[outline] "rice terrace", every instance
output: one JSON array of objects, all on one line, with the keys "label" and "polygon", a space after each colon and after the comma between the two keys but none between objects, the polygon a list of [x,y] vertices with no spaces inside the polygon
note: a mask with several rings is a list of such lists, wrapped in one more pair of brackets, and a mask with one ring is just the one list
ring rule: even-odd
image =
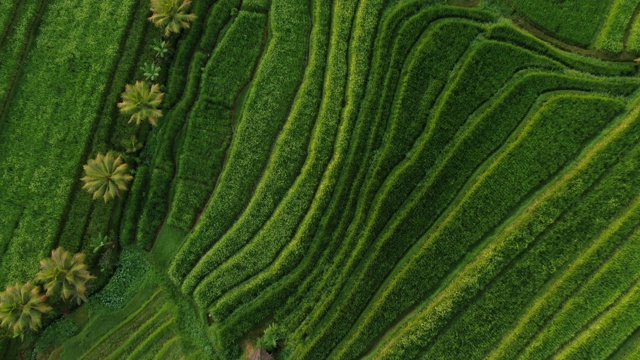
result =
[{"label": "rice terrace", "polygon": [[0,359],[215,359],[340,360],[363,359],[640,359],[640,0],[0,0]]}]

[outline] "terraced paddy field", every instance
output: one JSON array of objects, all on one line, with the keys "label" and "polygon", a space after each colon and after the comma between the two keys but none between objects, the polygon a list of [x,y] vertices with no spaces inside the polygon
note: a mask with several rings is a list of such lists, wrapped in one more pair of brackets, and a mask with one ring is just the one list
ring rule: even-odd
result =
[{"label": "terraced paddy field", "polygon": [[[28,280],[38,271],[38,261],[58,246],[85,253],[94,276],[87,302],[47,314],[40,330],[15,339],[3,334],[0,352],[7,359],[246,359],[265,342],[271,328],[280,329],[269,352],[278,359],[640,359],[640,79],[635,58],[640,57],[640,2],[635,0],[333,0],[194,0],[190,10],[197,16],[189,28],[167,38],[168,53],[159,60],[151,48],[164,34],[149,22],[148,1],[23,0],[0,4],[0,279],[7,285]],[[83,164],[98,153],[114,149],[123,153],[134,177],[128,191],[111,202],[94,201],[82,188]],[[143,79],[147,63],[154,61],[162,66],[155,80],[165,94],[158,126],[128,124],[116,105],[127,84]],[[122,144],[136,134],[141,146],[130,151]]]}]

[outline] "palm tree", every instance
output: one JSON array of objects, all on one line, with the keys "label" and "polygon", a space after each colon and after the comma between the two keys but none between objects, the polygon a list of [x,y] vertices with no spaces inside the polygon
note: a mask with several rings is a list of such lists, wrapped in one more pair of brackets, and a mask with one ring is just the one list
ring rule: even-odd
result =
[{"label": "palm tree", "polygon": [[162,102],[164,95],[159,89],[159,84],[150,85],[143,81],[138,81],[133,85],[126,85],[125,92],[121,94],[123,101],[117,104],[122,114],[132,114],[129,122],[135,121],[136,125],[140,125],[141,121],[148,120],[152,126],[157,125],[157,119],[162,116],[162,112],[159,108]]},{"label": "palm tree", "polygon": [[16,335],[23,335],[27,329],[37,330],[41,323],[42,315],[50,311],[52,308],[45,303],[47,297],[41,294],[39,287],[28,282],[21,285],[17,283],[14,285],[7,286],[5,291],[0,294],[0,315],[1,325],[7,328]]},{"label": "palm tree", "polygon": [[197,18],[194,14],[186,14],[191,5],[191,0],[183,0],[181,5],[178,4],[179,0],[151,0],[151,10],[154,14],[148,19],[151,21],[158,27],[165,27],[165,36],[168,36],[172,33],[179,33],[182,28],[187,29],[191,26],[188,24]]},{"label": "palm tree", "polygon": [[98,153],[95,159],[91,159],[84,165],[85,175],[81,180],[85,182],[83,189],[87,189],[88,192],[93,193],[93,200],[103,197],[105,203],[119,195],[123,191],[127,190],[127,183],[133,179],[133,176],[129,175],[126,164],[120,155],[116,157],[111,151],[106,154]]},{"label": "palm tree", "polygon": [[61,289],[61,296],[64,301],[74,298],[78,304],[86,300],[85,294],[87,289],[85,284],[95,277],[90,274],[84,262],[86,256],[82,253],[77,253],[73,256],[61,247],[51,251],[51,257],[40,261],[40,271],[36,276],[36,280],[44,283],[47,295],[51,295]]}]

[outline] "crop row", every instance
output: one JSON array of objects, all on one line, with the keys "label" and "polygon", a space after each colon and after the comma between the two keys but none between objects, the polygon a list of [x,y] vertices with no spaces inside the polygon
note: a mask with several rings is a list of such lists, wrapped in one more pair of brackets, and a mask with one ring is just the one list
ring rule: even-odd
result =
[{"label": "crop row", "polygon": [[[230,109],[235,108],[234,100],[251,77],[253,69],[260,52],[266,19],[264,15],[242,11],[225,34],[206,65],[201,81],[199,98],[189,116],[178,162],[176,191],[167,222],[188,231],[192,226],[197,210],[203,207],[205,200],[212,190],[214,182],[220,172],[225,151],[229,145],[231,134],[229,123],[232,116]],[[194,189],[189,185],[183,183],[183,179],[194,180],[209,186],[200,185]]]},{"label": "crop row", "polygon": [[[310,43],[310,55],[306,72],[301,86],[292,106],[286,123],[279,134],[271,153],[268,163],[248,205],[233,225],[200,260],[186,279],[182,288],[184,292],[193,292],[196,286],[203,278],[249,242],[269,219],[278,205],[300,175],[307,153],[313,153],[314,144],[308,145],[312,130],[317,119],[322,95],[323,76],[326,57],[326,39],[317,39],[320,28],[314,23]],[[326,128],[324,136],[336,131]],[[206,306],[212,298],[206,300],[202,306]],[[317,40],[325,43],[316,44]],[[235,278],[229,274],[230,280]],[[322,128],[320,124],[315,128]]]},{"label": "crop row", "polygon": [[169,197],[169,190],[171,185],[172,179],[171,175],[156,167],[150,174],[151,181],[149,186],[146,191],[147,198],[144,203],[144,207],[138,223],[136,235],[136,244],[149,251],[153,245],[153,242],[161,224],[163,223],[163,217],[157,215],[165,213],[166,202]]},{"label": "crop row", "polygon": [[[158,327],[142,342],[134,350],[126,359],[140,359],[151,358],[151,354],[158,354],[163,347],[172,339],[176,339],[176,335],[173,328],[175,323],[171,320]],[[174,342],[172,346],[179,346]]]},{"label": "crop row", "polygon": [[523,0],[512,0],[516,10],[552,36],[577,45],[586,48],[593,44],[602,24],[610,10],[612,2],[608,1],[590,0],[565,0],[560,7],[555,0],[539,0],[535,1]]},{"label": "crop row", "polygon": [[[365,48],[373,35],[374,24],[368,24],[353,35],[350,40],[349,34],[352,22],[362,23],[366,14],[379,11],[380,2],[371,2],[355,11],[352,4],[336,5],[333,12],[328,66],[331,70],[326,76],[326,83],[332,86],[324,88],[326,94],[320,109],[320,122],[314,132],[310,153],[310,159],[303,170],[303,174],[293,187],[307,194],[308,199],[297,198],[294,192],[290,192],[285,201],[292,202],[298,209],[297,219],[278,226],[291,234],[280,238],[293,237],[286,249],[275,262],[276,274],[282,265],[293,266],[288,258],[292,256],[294,261],[300,261],[313,236],[330,197],[344,159],[343,153],[348,150],[349,138],[356,120],[359,99],[363,90],[359,85],[368,71],[367,50],[356,55],[349,51],[352,47]],[[312,54],[314,63],[326,56],[327,34],[322,31],[329,27],[325,25],[331,12],[324,2],[314,2],[314,27],[312,38],[321,44]],[[232,338],[249,329],[251,323],[244,322],[234,322],[231,328],[227,327],[222,331],[225,338]],[[260,280],[266,277],[270,282],[277,281],[279,277],[270,269],[251,279],[252,292],[255,288],[270,285]],[[254,323],[275,309],[260,311],[249,321]],[[264,228],[268,231],[283,231],[269,224]],[[346,100],[346,106],[342,113],[339,105]],[[281,204],[278,215],[288,206]],[[360,79],[347,85],[347,79]],[[333,136],[324,133],[335,134],[335,142],[332,146]],[[268,262],[263,262],[261,266],[268,266]],[[329,162],[331,150],[334,155]],[[275,258],[276,254],[272,252],[271,257]],[[326,167],[323,175],[321,171]]]},{"label": "crop row", "polygon": [[3,2],[0,6],[0,47],[4,46],[4,41],[8,35],[11,29],[11,24],[15,19],[17,10],[19,7],[20,3],[16,2]]},{"label": "crop row", "polygon": [[146,301],[142,304],[126,318],[107,332],[90,347],[81,357],[88,359],[101,359],[105,358],[124,342],[142,326],[155,316],[163,307],[165,296],[161,291],[157,291]]},{"label": "crop row", "polygon": [[634,284],[640,274],[638,254],[639,246],[639,232],[627,239],[621,249],[600,269],[591,275],[589,280],[577,289],[575,293],[565,301],[561,308],[545,325],[538,334],[523,352],[523,356],[533,359],[542,359],[556,352],[561,346],[569,341],[598,314],[612,304]]},{"label": "crop row", "polygon": [[13,233],[18,225],[21,217],[22,209],[16,205],[10,204],[11,203],[2,202],[0,208],[0,229],[2,229],[0,232],[0,256],[2,256],[6,250],[13,236]]},{"label": "crop row", "polygon": [[[562,202],[555,200],[541,207],[543,214],[528,210],[536,205],[529,205],[514,220],[506,221],[504,227],[516,231],[518,244],[515,252],[502,260],[503,268],[479,296],[465,305],[465,310],[454,318],[447,326],[447,330],[439,335],[429,354],[437,353],[445,348],[453,356],[486,357],[488,352],[505,336],[518,342],[526,341],[537,328],[587,276],[603,262],[635,227],[639,217],[629,212],[624,216],[617,218],[619,210],[624,207],[629,196],[629,188],[619,187],[624,180],[635,174],[626,167],[634,154],[627,155],[627,162],[619,164],[612,171],[606,172],[630,146],[637,133],[630,125],[637,120],[629,116],[615,132],[616,138],[607,135],[597,146],[605,149],[592,159],[586,156],[578,158],[578,163],[589,161],[590,171],[582,177],[580,187],[552,195],[562,198]],[[512,344],[505,346],[491,354],[491,358],[514,358],[519,350]],[[526,315],[522,312],[541,288],[545,290],[541,298],[536,301],[534,311]],[[526,316],[526,321],[516,329],[509,329],[517,319]],[[553,284],[545,284],[551,277],[561,273],[562,280]],[[504,235],[500,234],[491,239],[492,243],[500,241]],[[590,249],[577,259],[571,259],[576,254],[582,254],[585,247]],[[488,320],[485,314],[501,309]],[[572,241],[567,240],[579,233],[579,237]],[[612,204],[606,208],[601,207],[606,202]],[[539,221],[544,221],[546,225],[540,225]]]},{"label": "crop row", "polygon": [[175,338],[169,340],[164,343],[162,348],[157,351],[155,357],[152,359],[159,360],[165,360],[167,359],[174,360],[180,359],[181,354],[180,351],[181,346],[180,343],[180,339],[177,337],[173,337]]},{"label": "crop row", "polygon": [[[392,100],[395,94],[396,86],[403,86],[399,82],[404,60],[407,56],[402,56],[403,52],[408,53],[417,40],[414,36],[419,37],[421,28],[426,28],[432,21],[436,21],[441,17],[446,17],[448,8],[440,11],[428,12],[412,19],[418,22],[409,22],[408,27],[402,27],[398,40],[394,46],[394,52],[386,81],[385,89],[389,89],[382,94],[384,99]],[[355,220],[351,217],[342,219],[345,221],[352,221],[349,230],[352,237],[332,234],[343,239],[339,240],[335,239],[341,243],[340,251],[335,256],[334,268],[325,274],[325,278],[335,278],[334,271],[349,272],[341,265],[346,261],[345,257],[352,253],[355,239],[352,235],[358,231],[353,225],[359,225],[360,215],[366,212],[368,202],[373,194],[372,187],[365,182],[364,190],[365,194],[359,193],[357,208],[355,212]],[[461,42],[453,45],[452,55],[460,54],[463,41],[470,41],[478,32],[471,26],[460,26]],[[376,122],[387,122],[386,118],[390,115],[386,107],[380,107],[373,116],[377,118]],[[410,95],[418,94],[422,95],[418,89],[411,89]],[[319,281],[320,287],[315,289],[321,293],[324,282]],[[445,68],[451,68],[451,64],[438,63]],[[354,187],[352,191],[359,192],[359,187]],[[387,108],[391,108],[393,103],[389,103]],[[321,307],[315,307],[316,311],[321,310]],[[438,61],[441,59],[430,59],[430,61]],[[440,60],[446,60],[451,58],[445,57]],[[449,30],[454,30],[455,26]]]},{"label": "crop row", "polygon": [[[636,310],[640,304],[640,283],[636,280],[621,298],[617,299],[615,304],[593,321],[586,330],[578,334],[572,342],[555,355],[559,358],[576,358],[605,359],[631,334],[640,326],[640,316]],[[637,263],[637,259],[633,260]]]},{"label": "crop row", "polygon": [[[469,252],[474,253],[486,243],[489,236],[536,191],[548,181],[579,152],[585,143],[592,137],[623,108],[621,103],[608,97],[577,92],[552,92],[542,97],[533,108],[528,119],[512,136],[503,149],[494,155],[494,160],[479,169],[479,176],[463,194],[449,213],[417,242],[387,279],[371,304],[368,319],[379,319],[387,324],[395,320],[402,311],[420,302],[432,293],[449,272],[457,273],[464,264],[463,255]],[[410,340],[389,351],[391,358],[413,354],[428,345],[433,336],[445,322],[439,320],[432,324],[429,316],[424,322],[422,316],[405,331],[420,332],[421,344]],[[459,285],[473,290],[479,287],[477,279],[462,279]],[[440,315],[448,315],[454,307],[447,299],[442,305],[446,310],[437,310]],[[488,276],[498,270],[487,264],[487,272],[471,275],[475,277]],[[584,124],[579,121],[590,113],[593,123]],[[463,292],[461,298],[456,299],[455,306],[461,306],[467,293]],[[440,304],[430,303],[427,315]],[[442,296],[454,296],[459,291],[453,291]],[[416,281],[421,284],[419,288],[415,287]],[[420,331],[416,326],[422,326]]]},{"label": "crop row", "polygon": [[[377,254],[381,257],[383,253],[386,261],[381,264],[385,264],[389,260],[393,265],[393,259],[402,254],[402,249],[407,246],[397,240],[397,234],[395,234],[391,231],[387,231],[386,238],[388,242],[390,238],[391,239],[395,239],[394,241],[389,243],[386,247],[382,247],[383,250],[380,250],[377,246],[376,249],[378,250]],[[426,210],[418,210],[414,208],[409,207],[410,210],[404,209],[406,211],[404,217],[407,213],[420,214],[419,219],[416,218],[412,221],[400,223],[397,221],[390,225],[391,229],[395,228],[402,229],[406,229],[402,231],[406,237],[408,229],[414,228],[414,233],[417,229],[419,231],[421,223],[424,227],[424,221],[420,219],[429,218],[434,215],[428,215],[423,212]],[[449,165],[453,167],[446,171],[439,171],[440,174],[445,174],[450,175],[459,171],[457,170],[465,167],[459,164],[466,164],[470,162],[472,164],[476,162],[471,160],[471,159],[463,157],[464,161],[452,161]],[[428,213],[434,210],[434,206],[437,214],[437,208],[441,206],[441,199],[422,199],[423,195],[421,196],[415,196],[415,198],[423,200],[423,203],[431,205],[427,211]],[[491,134],[496,134],[495,129],[488,128],[484,128],[480,127],[484,132],[474,134],[481,136],[477,139],[491,138]],[[442,194],[447,192],[442,189],[436,190],[432,189],[433,183],[431,185],[425,184],[423,189],[428,189],[433,190],[431,194]],[[379,269],[380,262],[375,262],[376,261],[368,263],[371,272],[371,268]],[[522,84],[524,86],[528,88],[532,92],[527,96],[535,96],[535,87],[529,86]],[[517,114],[517,110],[515,113],[511,110],[501,109],[498,111],[504,111],[503,115],[504,114]],[[509,120],[504,119],[498,122],[499,123],[509,124]],[[363,275],[367,279],[371,280],[371,274]],[[454,177],[464,179],[466,178],[465,174],[460,176],[456,176]],[[478,143],[478,141],[470,141],[469,144]],[[537,82],[541,80],[539,79],[534,80],[530,78],[529,80]],[[553,85],[553,79],[547,79],[552,81],[552,82],[546,85]],[[467,138],[465,142],[471,140],[475,137],[470,137],[472,138]],[[527,105],[520,111],[526,111]],[[436,189],[442,185],[437,186],[438,182],[436,182]],[[394,245],[391,248],[387,248],[392,244]],[[521,94],[525,94],[528,92],[520,92]],[[360,329],[365,329],[368,327],[365,326]],[[362,282],[355,282],[358,284],[362,284]],[[374,262],[376,266],[371,266]],[[528,104],[525,100],[524,105]],[[539,84],[544,84],[544,82],[540,82]],[[467,148],[473,148],[471,145]],[[472,171],[473,165],[469,171]],[[515,91],[523,91],[521,89]],[[449,183],[446,180],[445,184]],[[369,259],[376,259],[374,257]],[[514,117],[517,119],[517,115]],[[351,339],[355,339],[353,336]],[[557,81],[558,79],[554,79]],[[504,107],[504,103],[502,106]],[[396,236],[392,236],[392,234]],[[510,120],[513,121],[514,119]],[[439,180],[442,181],[443,179]],[[399,255],[392,255],[397,254]]]},{"label": "crop row", "polygon": [[153,168],[149,183],[144,185],[152,189],[154,193],[148,195],[144,201],[139,221],[144,227],[139,226],[136,236],[136,241],[147,248],[152,246],[155,235],[167,214],[170,199],[169,195],[174,174],[174,148],[176,140],[188,117],[190,111],[197,99],[201,80],[202,69],[206,63],[217,42],[217,38],[230,18],[230,10],[239,4],[239,0],[222,0],[213,5],[209,1],[197,1],[192,11],[197,15],[207,19],[204,21],[196,21],[191,29],[180,44],[175,58],[172,62],[168,77],[167,94],[163,107],[172,109],[162,118],[161,131],[150,138],[142,155],[147,158],[153,153]]},{"label": "crop row", "polygon": [[[16,246],[10,246],[1,270],[2,278],[8,281],[19,280],[32,273],[38,261],[26,261],[45,254],[56,239],[70,193],[75,183],[78,165],[85,160],[84,148],[102,101],[108,78],[118,56],[119,46],[132,10],[134,1],[125,1],[107,12],[100,9],[111,5],[89,1],[78,5],[71,0],[57,2],[46,7],[34,44],[22,66],[25,76],[20,78],[21,85],[16,91],[7,109],[5,122],[0,133],[2,151],[4,158],[2,165],[2,184],[12,184],[5,189],[7,197],[25,204],[25,226],[20,227],[14,238]],[[76,30],[68,31],[64,25],[78,20],[82,21]],[[85,104],[81,107],[66,106],[76,102]],[[51,100],[51,93],[57,93],[55,99]]]},{"label": "crop row", "polygon": [[[620,296],[636,279],[640,273],[639,263],[636,258],[638,253],[638,233],[629,237],[629,233],[638,226],[637,211],[640,202],[636,199],[621,216],[620,221],[628,221],[623,231],[614,238],[608,240],[607,247],[622,243],[621,248],[612,256],[598,254],[593,261],[601,262],[605,259],[609,259],[601,268],[589,275],[588,279],[578,287],[572,286],[575,290],[561,304],[559,311],[546,321],[544,327],[538,329],[538,334],[522,353],[529,358],[543,358],[554,353],[561,345],[573,337],[575,333],[593,317]],[[618,208],[614,205],[624,205],[629,196],[631,186],[638,177],[636,173],[628,169],[637,169],[637,161],[627,159],[622,165],[635,167],[623,169],[627,174],[621,175],[605,195],[598,200],[607,199],[607,203],[599,202],[597,220]],[[614,224],[604,230],[608,232],[614,231],[622,225]],[[588,209],[592,211],[595,207],[593,203]],[[630,181],[622,182],[623,176]],[[633,155],[637,156],[638,150]]]},{"label": "crop row", "polygon": [[225,150],[229,144],[231,135],[229,125],[231,114],[229,110],[217,104],[213,104],[206,100],[198,101],[190,114],[184,136],[184,142],[180,148],[181,152],[178,156],[178,169],[175,182],[175,192],[168,217],[166,222],[185,230],[189,230],[195,218],[197,211],[202,207],[213,187],[213,182],[219,174]]},{"label": "crop row", "polygon": [[[195,76],[199,79],[207,57],[215,48],[216,40],[223,28],[229,22],[231,9],[239,5],[240,0],[222,0],[214,3],[210,1],[198,1],[193,4],[192,12],[200,18],[192,24],[190,30],[180,42],[174,58],[171,63],[167,84],[167,92],[164,102],[166,108],[175,108],[177,101],[184,102],[184,96],[196,98],[189,95],[189,91],[198,89],[196,83],[190,79]],[[203,54],[203,58],[196,55]],[[195,62],[192,60],[200,60]]]},{"label": "crop row", "polygon": [[[314,64],[312,90],[305,99],[305,103],[295,103],[293,112],[296,116],[299,112],[309,122],[296,131],[293,126],[284,129],[279,140],[286,140],[291,144],[277,144],[274,154],[267,168],[265,179],[273,176],[272,180],[264,181],[266,189],[259,187],[254,198],[274,192],[267,188],[269,182],[279,184],[284,175],[278,173],[278,169],[286,169],[285,164],[296,161],[290,157],[296,153],[307,155],[303,148],[295,148],[305,136],[318,116],[308,148],[309,155],[300,171],[291,170],[291,175],[298,175],[293,185],[286,184],[279,191],[287,194],[260,229],[261,223],[256,223],[257,232],[250,243],[237,252],[233,257],[209,274],[196,289],[194,296],[197,303],[205,307],[229,289],[261,271],[273,262],[280,251],[293,237],[310,206],[331,158],[345,147],[339,144],[348,144],[346,137],[353,124],[345,123],[341,116],[340,97],[345,97],[347,68],[346,59],[339,62],[332,60],[348,47],[349,22],[338,20],[331,41],[331,49],[327,66],[333,70],[328,73],[323,103],[312,100],[322,98],[322,72],[324,63],[322,54],[314,54],[315,59],[321,59]],[[354,11],[347,6],[336,6],[335,11],[338,16],[353,16]],[[254,220],[255,216],[247,215],[248,220]],[[222,257],[232,255],[230,250]],[[362,66],[353,71],[363,71]],[[245,266],[250,260],[252,267]],[[253,228],[244,224],[242,228]],[[217,244],[223,244],[224,238]],[[305,159],[301,155],[300,162]]]},{"label": "crop row", "polygon": [[254,186],[261,176],[272,148],[272,143],[286,121],[292,103],[303,75],[308,39],[308,20],[295,14],[307,13],[306,4],[287,4],[276,1],[272,5],[270,15],[271,37],[256,73],[227,156],[227,161],[214,191],[197,224],[174,259],[169,270],[169,275],[175,283],[180,284],[202,255],[226,232],[247,202],[252,194]]},{"label": "crop row", "polygon": [[636,14],[635,18],[630,19],[632,22],[628,30],[628,32],[625,45],[627,50],[628,51],[636,53],[640,52],[640,17]]},{"label": "crop row", "polygon": [[[495,151],[495,144],[501,143],[527,112],[530,106],[540,94],[566,83],[567,88],[588,89],[595,85],[581,80],[573,80],[564,76],[530,71],[518,74],[515,81],[499,93],[488,105],[487,109],[476,116],[474,121],[459,134],[454,146],[447,149],[447,155],[442,158],[436,167],[412,194],[409,201],[401,205],[401,210],[386,222],[384,230],[376,240],[369,240],[375,244],[364,265],[366,271],[360,274],[358,278],[370,278],[372,270],[383,276],[388,270],[382,269],[393,265],[425,228],[429,228],[453,198],[465,181],[483,160],[487,156]],[[372,336],[372,331],[361,325],[359,329]],[[471,146],[482,142],[486,143],[485,147]],[[358,347],[349,342],[349,348],[354,350]],[[387,207],[375,205],[384,210]],[[452,177],[458,180],[451,181]],[[382,263],[379,258],[385,259]],[[359,338],[355,336],[351,340]]]},{"label": "crop row", "polygon": [[244,11],[240,11],[229,28],[225,31],[223,39],[219,42],[211,56],[203,72],[202,81],[201,96],[205,97],[210,101],[219,103],[229,108],[233,107],[238,93],[251,78],[252,73],[261,50],[261,46],[266,35],[266,15]]},{"label": "crop row", "polygon": [[[471,23],[448,19],[435,22],[415,49],[414,59],[406,65],[405,70],[400,79],[399,86],[390,116],[382,146],[378,150],[365,180],[365,184],[359,198],[358,209],[346,236],[346,243],[351,243],[358,238],[354,235],[366,230],[361,229],[375,192],[398,163],[406,158],[406,153],[410,151],[417,139],[424,139],[419,134],[426,132],[433,133],[427,129],[435,127],[435,120],[428,116],[431,107],[441,92],[451,70],[458,60],[465,52],[471,41],[479,34],[481,29]],[[417,78],[424,81],[430,85],[425,89],[415,85],[422,82],[412,83]],[[448,33],[456,33],[455,41],[447,43]],[[413,103],[417,107],[409,109],[407,103]],[[350,248],[349,254],[359,250],[357,245],[355,249]],[[447,52],[447,56],[442,56],[437,53]],[[340,255],[346,257],[344,248]],[[403,138],[402,134],[406,134],[408,138]],[[389,209],[391,214],[395,209]],[[426,77],[421,78],[418,73]],[[332,273],[326,276],[333,277]],[[349,273],[346,268],[344,273]]]},{"label": "crop row", "polygon": [[630,26],[635,9],[640,5],[640,0],[615,0],[600,33],[596,39],[594,45],[597,48],[615,54],[622,52],[625,48],[625,35]]},{"label": "crop row", "polygon": [[[367,93],[358,116],[358,125],[355,130],[354,144],[349,150],[346,168],[342,171],[337,187],[336,193],[332,199],[328,215],[324,219],[314,241],[319,243],[324,237],[329,237],[330,241],[319,262],[324,263],[329,256],[336,264],[340,263],[339,258],[335,258],[335,250],[338,245],[348,253],[349,244],[343,241],[345,231],[354,214],[356,201],[375,148],[380,144],[383,130],[395,92],[401,69],[409,52],[423,31],[432,21],[453,16],[459,16],[473,18],[483,21],[492,20],[487,13],[448,7],[428,8],[429,2],[412,2],[396,7],[382,22],[380,36],[376,41],[374,57]],[[314,306],[315,299],[323,293],[323,287],[328,284],[316,281],[325,267],[313,266],[311,273],[296,290],[296,296],[289,297],[287,311],[282,312],[289,314],[289,322],[295,324],[301,323],[302,319]],[[286,282],[293,282],[309,265],[319,261],[307,256],[304,266],[293,276],[288,278]],[[306,297],[309,302],[300,307],[300,299]],[[361,126],[369,123],[369,119],[374,119],[373,125]],[[282,284],[283,289],[292,285],[290,284]],[[313,291],[308,290],[313,285]]]},{"label": "crop row", "polygon": [[[90,130],[91,137],[87,139],[84,145],[84,153],[90,155],[99,152],[104,152],[109,148],[120,145],[120,141],[125,136],[121,134],[132,128],[126,124],[128,117],[124,120],[118,116],[117,111],[113,104],[117,102],[123,89],[135,70],[140,58],[141,50],[141,45],[147,33],[147,6],[138,3],[129,19],[128,29],[120,44],[119,59],[114,65],[108,88],[104,92],[101,100],[102,108]],[[90,197],[81,188],[79,181],[74,187],[68,206],[67,215],[60,227],[60,236],[57,244],[71,251],[83,251],[83,242],[93,248],[87,241],[91,238],[106,233],[105,229],[108,225],[111,212],[102,212],[103,218],[96,217],[94,205]],[[111,138],[114,132],[117,134],[117,140]],[[79,165],[77,178],[81,170]]]},{"label": "crop row", "polygon": [[[216,309],[214,313],[221,317],[227,315],[229,311],[235,308],[239,305],[237,302],[242,299],[243,303],[256,296],[259,291],[279,278],[291,270],[297,264],[304,253],[310,239],[313,234],[306,230],[309,226],[305,225],[311,223],[306,219],[298,232],[286,249],[272,265],[270,269],[262,273],[256,278],[251,279],[249,283],[243,285],[239,288],[233,290],[234,296],[225,296],[221,303],[216,305]],[[349,91],[352,92],[361,87],[357,84],[350,85]],[[363,126],[359,126],[356,130],[362,133]],[[362,42],[356,42],[351,45],[356,46]],[[369,31],[372,32],[370,29],[372,25],[369,25]],[[351,108],[357,109],[357,105]],[[303,243],[302,237],[306,238]],[[309,213],[316,213],[313,210]],[[351,69],[360,69],[352,67]],[[374,11],[374,9],[368,11]]]},{"label": "crop row", "polygon": [[[476,109],[481,104],[493,95],[512,75],[517,68],[530,62],[534,64],[541,60],[533,58],[526,52],[520,52],[515,48],[489,42],[481,43],[466,54],[459,72],[446,89],[431,113],[432,119],[429,123],[435,129],[426,129],[415,144],[408,157],[394,169],[390,176],[380,173],[381,179],[373,180],[383,184],[370,207],[369,220],[362,229],[351,229],[347,234],[347,241],[353,239],[358,241],[357,247],[350,251],[350,257],[342,263],[342,272],[334,282],[342,285],[367,251],[377,235],[413,189],[420,181],[458,129]],[[500,63],[487,60],[494,50],[511,54],[503,59],[510,59]],[[314,316],[318,320],[328,308],[317,304]],[[494,81],[477,78],[489,73],[493,74]],[[330,273],[326,275],[325,280],[337,276]],[[479,82],[485,84],[482,90],[476,86]],[[334,294],[335,297],[340,287],[335,287]],[[431,218],[422,216],[422,222]],[[485,140],[486,145],[493,143]],[[397,184],[404,184],[400,188]]]},{"label": "crop row", "polygon": [[[132,358],[147,346],[151,346],[154,336],[160,334],[160,332],[174,325],[171,313],[170,305],[165,305],[156,312],[152,317],[135,329],[135,332],[128,334],[128,338],[124,341],[116,344],[111,343],[110,353],[104,360],[113,360],[126,358],[128,359]],[[95,359],[93,356],[87,359]]]},{"label": "crop row", "polygon": [[[593,211],[596,207],[600,208],[605,202],[611,204],[601,216],[612,217],[629,196],[630,189],[620,184],[635,174],[627,166],[635,160],[628,157],[611,170],[612,174],[593,190],[589,197],[581,201],[579,206],[561,218],[552,230],[546,230],[548,234],[542,239],[536,240],[541,244],[536,246],[487,290],[478,304],[470,308],[465,318],[479,317],[481,312],[499,306],[502,310],[502,316],[493,324],[497,332],[515,321],[518,316],[518,321],[491,354],[490,358],[507,358],[518,353],[537,330],[539,325],[561,306],[565,300],[615,249],[625,238],[637,222],[636,216],[628,211],[610,224],[599,220],[600,211]],[[545,287],[545,291],[529,307],[525,305],[541,286],[541,281],[547,281],[550,272],[561,267],[567,260],[567,254],[576,253],[575,246],[587,246],[582,243],[562,241],[557,239],[569,238],[579,233],[584,238],[598,236],[588,250],[571,262],[557,279]],[[607,146],[613,150],[618,152],[631,145],[634,133],[628,124],[636,120],[630,118],[623,122],[627,128],[624,134]],[[536,281],[523,282],[523,275],[542,271],[542,273],[535,277]],[[571,252],[561,253],[559,247],[572,246]],[[608,168],[597,163],[593,165],[601,173]],[[616,152],[611,152],[605,160],[618,159]],[[615,200],[608,201],[610,194],[616,196]],[[637,111],[629,115],[636,118]],[[574,221],[584,217],[585,221]],[[527,309],[525,313],[521,313],[523,309]],[[590,225],[587,232],[586,225]]]},{"label": "crop row", "polygon": [[[269,300],[282,304],[286,299],[281,296],[292,292],[282,287],[282,282],[274,285],[279,289],[261,293],[261,290],[271,285],[289,272],[305,257],[303,265],[296,269],[296,277],[313,263],[311,253],[318,254],[319,242],[312,241],[324,210],[327,206],[345,156],[334,156],[328,166],[317,192],[304,219],[303,219],[291,241],[269,269],[252,278],[246,283],[225,295],[212,311],[216,316],[224,318],[239,306],[238,301],[245,303],[259,295],[267,295]],[[353,119],[357,115],[359,99],[361,99],[364,88],[363,81],[368,70],[367,61],[371,50],[367,45],[371,40],[376,24],[366,20],[369,14],[380,12],[380,2],[369,2],[364,6],[359,8],[355,15],[355,24],[365,23],[367,25],[359,26],[352,37],[349,54],[348,76],[350,80],[346,95],[346,107],[343,113],[343,123],[348,125],[341,128],[334,153],[341,154],[348,150],[344,147],[349,143],[347,139]],[[250,327],[258,319],[263,318],[274,309],[274,305],[261,301],[254,310],[245,306],[231,326],[225,328],[225,336],[236,336]],[[324,24],[329,13],[328,4],[316,3],[314,14],[314,22],[317,26],[312,35],[313,39],[322,35],[321,29],[329,27]],[[345,48],[336,44],[344,41],[345,25],[344,23],[333,31],[332,50]],[[342,21],[333,20],[341,23],[348,19],[348,7],[333,15]],[[334,71],[329,76],[334,80],[330,81],[335,84],[341,73]],[[333,69],[345,66],[345,64],[335,61],[331,64]],[[289,286],[296,281],[289,275],[284,286]],[[249,321],[237,320],[249,314],[254,314]],[[369,127],[357,122],[358,132]],[[324,57],[326,53],[317,54],[317,50],[312,52],[312,56]],[[306,251],[311,246],[315,249]]]}]

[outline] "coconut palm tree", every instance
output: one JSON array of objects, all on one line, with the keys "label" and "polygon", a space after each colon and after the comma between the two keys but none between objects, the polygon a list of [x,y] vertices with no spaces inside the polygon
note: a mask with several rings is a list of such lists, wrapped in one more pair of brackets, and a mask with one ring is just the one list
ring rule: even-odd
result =
[{"label": "coconut palm tree", "polygon": [[82,253],[77,253],[73,256],[61,247],[53,250],[50,257],[40,261],[40,271],[36,276],[36,280],[43,283],[47,295],[51,295],[55,293],[60,289],[61,296],[64,301],[71,299],[75,299],[78,304],[86,300],[85,294],[87,289],[85,284],[95,277],[90,274],[84,262],[86,256]]},{"label": "coconut palm tree", "polygon": [[178,0],[151,0],[151,10],[154,14],[148,19],[158,27],[165,27],[165,36],[168,36],[172,33],[179,33],[181,29],[188,29],[190,26],[190,22],[193,22],[197,17],[193,14],[186,14],[191,5],[191,0],[183,0],[181,5]]},{"label": "coconut palm tree", "polygon": [[95,159],[91,159],[84,165],[85,175],[81,180],[85,182],[83,189],[87,189],[88,192],[93,193],[93,200],[103,197],[105,203],[121,194],[121,192],[127,190],[127,183],[133,179],[133,176],[129,175],[128,168],[121,155],[116,156],[111,151],[106,154],[98,153]]},{"label": "coconut palm tree", "polygon": [[164,95],[160,90],[158,84],[151,85],[143,81],[138,81],[133,85],[126,85],[125,92],[121,94],[123,101],[117,104],[122,114],[131,114],[130,122],[135,121],[136,125],[140,125],[142,121],[147,120],[153,126],[157,125],[157,119],[162,116],[162,112],[159,108],[162,103]]},{"label": "coconut palm tree", "polygon": [[0,294],[0,325],[6,327],[16,335],[22,335],[29,329],[36,331],[41,323],[42,315],[50,311],[51,307],[46,304],[46,296],[41,294],[39,287],[28,282],[21,285],[17,283],[14,285],[7,286],[5,291]]}]

